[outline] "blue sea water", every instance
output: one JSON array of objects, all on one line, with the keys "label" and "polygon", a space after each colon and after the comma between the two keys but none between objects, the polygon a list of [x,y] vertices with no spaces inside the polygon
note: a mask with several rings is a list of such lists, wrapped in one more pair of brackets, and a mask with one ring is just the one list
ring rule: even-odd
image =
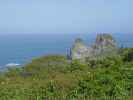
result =
[{"label": "blue sea water", "polygon": [[[9,63],[13,63],[24,64],[30,62],[32,58],[41,56],[51,54],[66,54],[69,52],[70,48],[72,45],[75,39],[79,37],[83,39],[87,45],[89,45],[95,40],[96,34],[1,34],[0,37],[0,66],[3,66]],[[116,39],[119,46],[123,45],[125,47],[133,47],[133,34],[113,34],[113,35]]]}]

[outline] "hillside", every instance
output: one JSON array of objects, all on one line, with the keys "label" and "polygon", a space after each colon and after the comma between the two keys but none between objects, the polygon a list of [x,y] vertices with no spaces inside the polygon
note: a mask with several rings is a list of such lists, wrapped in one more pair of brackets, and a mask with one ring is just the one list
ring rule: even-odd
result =
[{"label": "hillside", "polygon": [[[133,94],[133,49],[131,48],[119,48],[115,54],[114,55],[112,51],[112,57],[110,53],[108,56],[101,57],[101,59],[87,59],[89,57],[85,57],[86,59],[85,61],[81,62],[80,59],[76,59],[68,60],[67,56],[63,55],[51,55],[43,56],[38,58],[34,58],[32,61],[21,68],[12,68],[7,72],[1,73],[0,78],[0,100],[132,100]],[[82,43],[82,42],[79,38],[77,42],[78,42],[81,47]],[[100,40],[98,39],[97,38],[96,42]],[[110,36],[109,39],[110,41]]]}]

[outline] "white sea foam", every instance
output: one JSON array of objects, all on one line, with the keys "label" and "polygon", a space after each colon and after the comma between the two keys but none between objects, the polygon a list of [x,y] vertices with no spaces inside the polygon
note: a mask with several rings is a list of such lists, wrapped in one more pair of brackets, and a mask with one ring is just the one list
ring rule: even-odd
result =
[{"label": "white sea foam", "polygon": [[0,72],[4,72],[8,70],[9,68],[18,67],[22,64],[14,63],[9,63],[3,66],[0,66]]},{"label": "white sea foam", "polygon": [[4,66],[9,67],[21,66],[19,65],[21,64],[16,63],[9,63]]}]

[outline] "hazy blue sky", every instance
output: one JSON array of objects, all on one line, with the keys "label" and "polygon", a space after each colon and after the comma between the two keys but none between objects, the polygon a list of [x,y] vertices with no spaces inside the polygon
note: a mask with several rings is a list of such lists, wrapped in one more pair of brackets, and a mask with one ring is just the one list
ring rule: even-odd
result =
[{"label": "hazy blue sky", "polygon": [[93,33],[102,32],[121,33],[133,33],[133,0],[0,0],[0,34],[5,33]]}]

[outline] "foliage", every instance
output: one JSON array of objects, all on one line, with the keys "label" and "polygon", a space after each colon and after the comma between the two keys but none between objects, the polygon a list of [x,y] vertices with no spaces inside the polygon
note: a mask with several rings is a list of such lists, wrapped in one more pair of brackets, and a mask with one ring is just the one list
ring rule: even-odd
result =
[{"label": "foliage", "polygon": [[[0,100],[132,100],[133,94],[133,62],[129,56],[130,56],[130,52],[132,52],[132,50],[123,49],[120,55],[91,60],[86,60],[86,62],[81,62],[77,60],[69,61],[66,56],[58,55],[51,55],[33,59],[32,62],[20,68],[15,68],[11,69],[7,72],[3,73],[1,73],[0,78]],[[127,53],[128,54],[129,60],[125,60],[126,57],[127,59]]]},{"label": "foliage", "polygon": [[121,54],[123,58],[123,60],[129,62],[129,61],[133,61],[133,48],[123,48],[123,51],[122,49]]}]

